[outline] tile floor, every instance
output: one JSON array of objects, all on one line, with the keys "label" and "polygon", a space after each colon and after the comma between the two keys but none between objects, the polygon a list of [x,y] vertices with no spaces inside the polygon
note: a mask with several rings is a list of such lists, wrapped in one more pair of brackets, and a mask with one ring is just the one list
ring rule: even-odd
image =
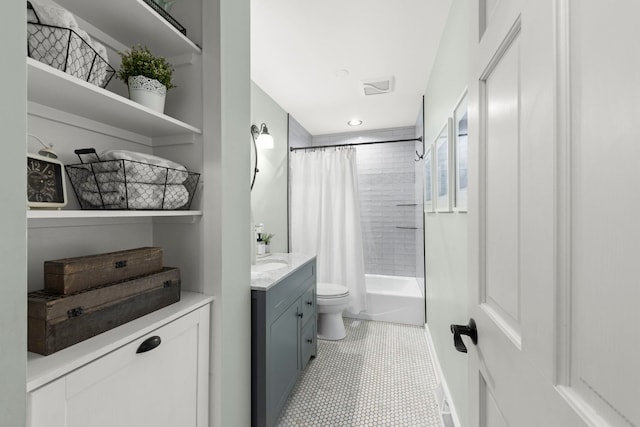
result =
[{"label": "tile floor", "polygon": [[434,392],[436,380],[423,327],[350,319],[344,318],[348,336],[340,341],[318,341],[318,356],[312,359],[303,375],[299,379],[282,411],[278,424],[283,427],[300,426],[415,426],[441,427],[441,423]]}]

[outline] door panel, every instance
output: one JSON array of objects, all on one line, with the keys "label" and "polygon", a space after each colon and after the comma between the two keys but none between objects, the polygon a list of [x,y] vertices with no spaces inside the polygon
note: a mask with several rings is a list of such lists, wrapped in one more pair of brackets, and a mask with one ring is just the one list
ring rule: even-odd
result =
[{"label": "door panel", "polygon": [[516,34],[499,54],[499,58],[483,76],[480,83],[484,98],[481,102],[480,117],[484,118],[485,139],[484,144],[485,207],[486,211],[484,228],[485,278],[484,283],[485,301],[494,311],[503,323],[508,326],[519,343],[519,294],[519,127],[519,46]]},{"label": "door panel", "polygon": [[480,377],[480,384],[481,388],[480,390],[481,412],[480,427],[508,427],[508,425],[504,419],[492,394],[483,377]]}]

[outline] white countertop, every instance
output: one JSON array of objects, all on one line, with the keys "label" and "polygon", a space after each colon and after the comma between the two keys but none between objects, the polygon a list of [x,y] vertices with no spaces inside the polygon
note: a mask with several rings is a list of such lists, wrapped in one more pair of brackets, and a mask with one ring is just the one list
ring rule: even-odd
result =
[{"label": "white countertop", "polygon": [[[309,261],[315,259],[315,255],[311,255],[296,253],[273,253],[263,257],[257,257],[256,264],[251,266],[251,290],[265,291],[278,282],[288,276]],[[267,271],[259,271],[264,267],[274,267]]]}]

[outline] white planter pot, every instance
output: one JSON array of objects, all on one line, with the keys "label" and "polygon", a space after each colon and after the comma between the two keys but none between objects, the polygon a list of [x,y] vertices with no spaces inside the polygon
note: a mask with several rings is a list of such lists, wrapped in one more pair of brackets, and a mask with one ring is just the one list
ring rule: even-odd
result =
[{"label": "white planter pot", "polygon": [[140,75],[138,76],[133,76],[128,78],[129,95],[130,99],[155,111],[162,113],[164,112],[164,108],[167,88],[157,80],[148,78]]}]

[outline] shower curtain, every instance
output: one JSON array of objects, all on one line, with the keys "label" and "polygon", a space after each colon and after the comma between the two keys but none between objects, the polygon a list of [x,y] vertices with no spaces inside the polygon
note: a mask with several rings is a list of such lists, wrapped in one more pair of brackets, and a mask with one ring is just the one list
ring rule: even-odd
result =
[{"label": "shower curtain", "polygon": [[346,311],[356,314],[366,309],[366,297],[363,246],[360,219],[355,148],[340,148],[314,151],[298,150],[291,153],[291,235],[292,251],[317,255],[317,282],[328,282],[341,284],[348,287],[352,302]]}]

